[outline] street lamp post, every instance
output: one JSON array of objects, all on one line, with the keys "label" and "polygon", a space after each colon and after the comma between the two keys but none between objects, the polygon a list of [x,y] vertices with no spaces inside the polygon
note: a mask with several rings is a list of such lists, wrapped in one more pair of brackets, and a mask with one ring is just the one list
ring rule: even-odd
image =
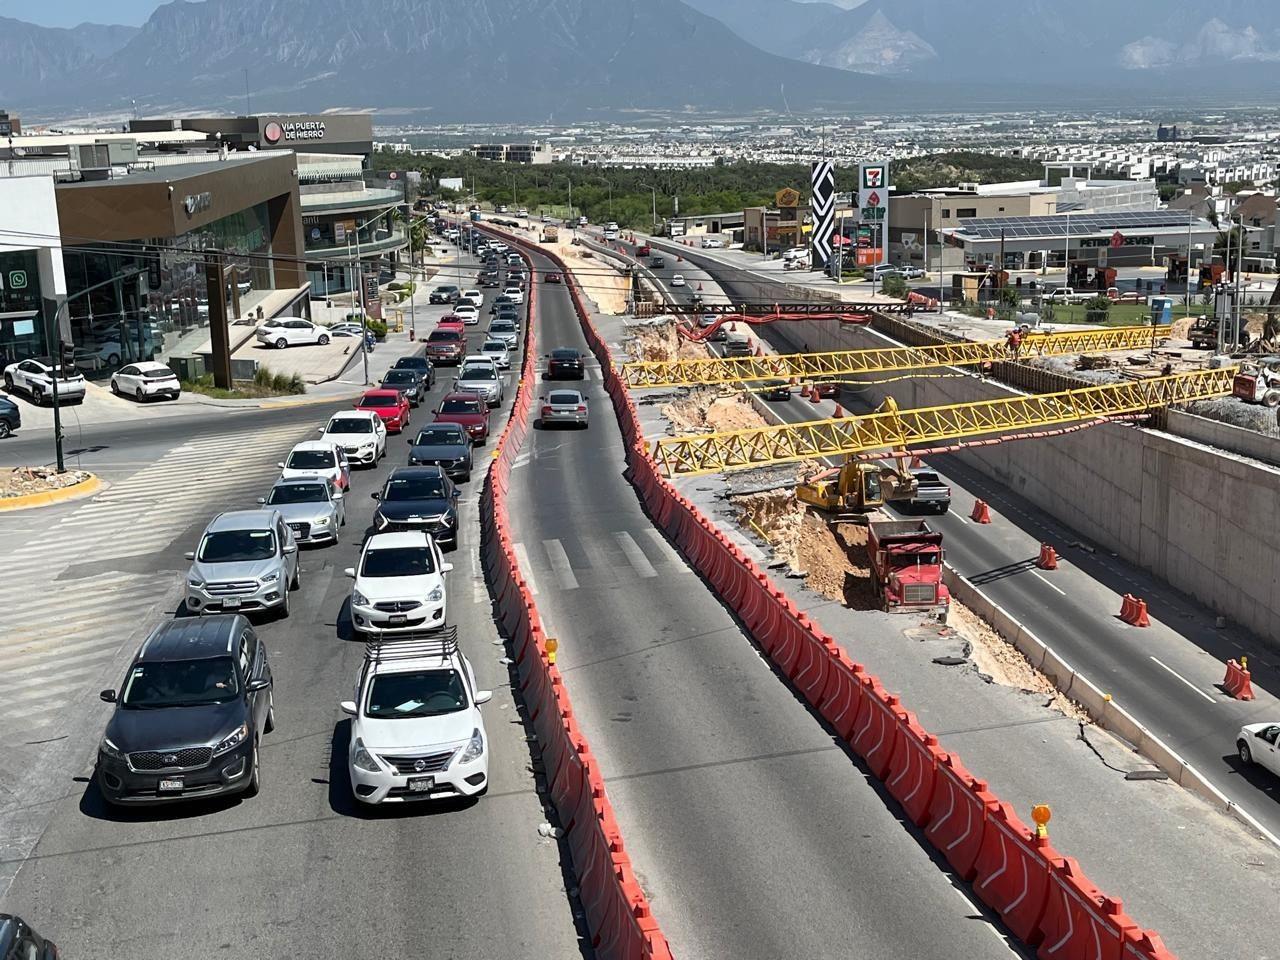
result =
[{"label": "street lamp post", "polygon": [[656,213],[656,188],[646,183],[639,183],[637,184],[643,188],[647,188],[651,190],[653,203],[652,214],[652,224],[655,228],[658,224]]}]

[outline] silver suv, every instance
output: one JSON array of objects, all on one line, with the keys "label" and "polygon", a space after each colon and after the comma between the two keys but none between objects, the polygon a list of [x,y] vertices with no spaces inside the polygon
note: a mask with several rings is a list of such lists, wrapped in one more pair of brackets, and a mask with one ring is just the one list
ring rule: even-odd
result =
[{"label": "silver suv", "polygon": [[301,585],[296,538],[278,509],[262,509],[230,512],[218,515],[206,527],[196,551],[187,553],[185,558],[194,561],[187,576],[186,606],[189,613],[277,611],[281,617],[289,615],[289,592]]}]

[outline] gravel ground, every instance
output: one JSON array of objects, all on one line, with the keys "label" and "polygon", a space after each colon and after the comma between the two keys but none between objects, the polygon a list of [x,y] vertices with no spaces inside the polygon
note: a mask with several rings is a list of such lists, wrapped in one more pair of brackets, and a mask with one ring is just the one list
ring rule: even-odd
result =
[{"label": "gravel ground", "polygon": [[53,468],[36,466],[7,468],[0,472],[0,498],[18,497],[51,491],[74,485],[88,479],[91,474],[81,471],[68,471],[59,475]]}]

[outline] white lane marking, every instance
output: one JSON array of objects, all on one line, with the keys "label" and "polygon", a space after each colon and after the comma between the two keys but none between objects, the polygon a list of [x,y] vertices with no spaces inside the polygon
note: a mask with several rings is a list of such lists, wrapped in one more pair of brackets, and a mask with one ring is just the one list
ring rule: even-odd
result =
[{"label": "white lane marking", "polygon": [[1042,582],[1063,596],[1066,596],[1066,593],[1047,579],[1038,573],[1032,571],[1033,575]]},{"label": "white lane marking", "polygon": [[517,542],[513,546],[519,568],[522,575],[531,594],[536,596],[539,592],[536,581],[532,575],[532,568],[527,551],[523,543]]},{"label": "white lane marking", "polygon": [[1218,703],[1215,699],[1201,690],[1201,689],[1154,656],[1149,658],[1203,698],[1213,704]]},{"label": "white lane marking", "polygon": [[657,572],[636,542],[626,531],[614,533],[615,539],[629,562],[638,575],[643,578],[652,578],[658,576]]},{"label": "white lane marking", "polygon": [[560,540],[556,539],[542,540],[552,568],[563,590],[577,589],[579,585],[566,552]]},{"label": "white lane marking", "polygon": [[31,688],[39,689],[61,681],[83,677],[101,672],[106,668],[106,660],[95,662],[83,662],[74,668],[52,668],[40,675],[29,675],[35,671],[28,669],[23,677],[15,677],[11,675],[19,671],[12,671],[0,685],[0,694],[6,702],[15,699],[15,692]]}]

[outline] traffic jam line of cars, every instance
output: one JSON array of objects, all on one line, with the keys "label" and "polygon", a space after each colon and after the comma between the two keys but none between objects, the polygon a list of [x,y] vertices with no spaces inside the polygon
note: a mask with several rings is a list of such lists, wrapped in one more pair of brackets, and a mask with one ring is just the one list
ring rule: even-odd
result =
[{"label": "traffic jam line of cars", "polygon": [[[261,787],[260,744],[275,726],[274,681],[266,644],[254,624],[258,618],[285,617],[304,577],[300,547],[340,544],[356,465],[371,468],[387,455],[388,434],[409,430],[415,401],[422,405],[436,377],[429,338],[426,355],[401,358],[380,387],[366,391],[351,410],[334,413],[313,439],[298,443],[279,464],[281,475],[255,508],[225,512],[211,519],[188,558],[183,614],[154,628],[130,661],[119,687],[101,691],[100,699],[115,705],[98,748],[95,782],[110,805],[137,806],[236,794],[253,797]],[[488,741],[480,708],[493,694],[481,688],[448,620],[448,575],[454,567],[444,556],[459,544],[458,485],[473,478],[474,448],[488,443],[491,410],[505,399],[501,370],[510,369],[514,343],[490,336],[482,353],[461,356],[455,381],[408,447],[408,465],[394,469],[372,497],[378,504],[355,565],[344,570],[352,582],[349,600],[352,633],[367,645],[351,699],[339,703],[352,722],[348,762],[352,793],[364,804],[482,795],[488,787]],[[504,320],[519,336],[520,317]]]}]

